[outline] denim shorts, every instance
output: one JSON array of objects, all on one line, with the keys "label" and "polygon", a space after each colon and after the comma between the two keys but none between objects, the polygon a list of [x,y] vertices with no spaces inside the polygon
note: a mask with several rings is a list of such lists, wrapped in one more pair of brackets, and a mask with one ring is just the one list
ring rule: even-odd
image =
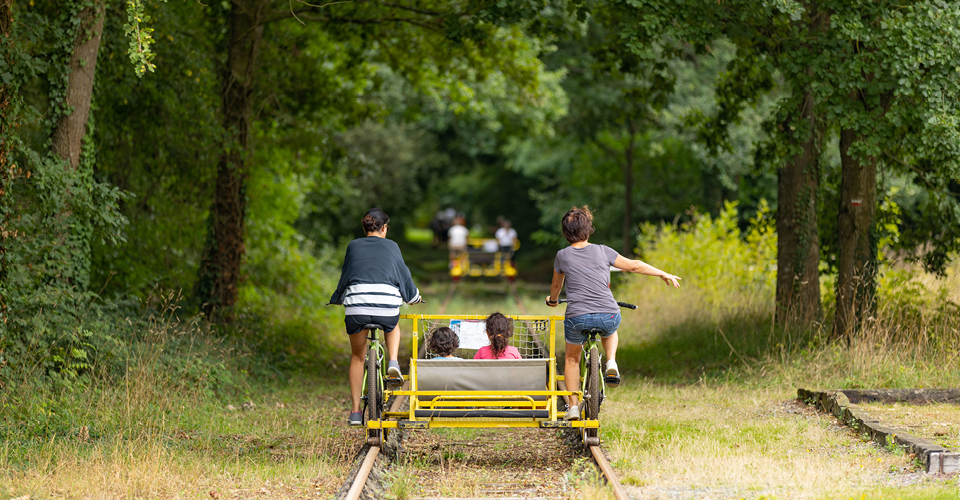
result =
[{"label": "denim shorts", "polygon": [[607,332],[601,335],[602,338],[607,338],[616,332],[621,322],[621,317],[620,313],[590,313],[565,319],[564,324],[564,331],[565,341],[570,344],[579,345],[583,345],[589,337],[581,332],[590,329],[598,329]]}]

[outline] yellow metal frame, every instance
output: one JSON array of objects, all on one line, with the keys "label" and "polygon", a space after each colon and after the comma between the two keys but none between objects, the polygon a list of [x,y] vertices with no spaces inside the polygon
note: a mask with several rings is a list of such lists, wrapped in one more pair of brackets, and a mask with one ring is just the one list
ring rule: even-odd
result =
[{"label": "yellow metal frame", "polygon": [[[493,252],[493,263],[482,265],[471,265],[468,251],[461,252],[456,258],[450,272],[451,276],[457,278],[465,276],[472,277],[496,277],[501,276],[512,278],[517,275],[517,271],[510,260],[503,260],[500,250]],[[485,241],[492,240],[488,238],[468,238],[468,246],[476,248],[482,248]],[[516,251],[520,246],[519,241],[515,240],[513,250]]]},{"label": "yellow metal frame", "polygon": [[[446,427],[497,428],[562,427],[585,428],[599,428],[599,420],[562,421],[561,397],[576,394],[582,397],[580,391],[558,390],[558,382],[564,378],[556,373],[556,322],[563,320],[562,316],[517,315],[508,317],[521,321],[546,321],[549,325],[547,342],[549,353],[548,360],[548,389],[533,391],[434,391],[418,390],[417,359],[411,357],[409,372],[410,389],[385,391],[385,399],[394,396],[408,396],[409,410],[402,412],[384,412],[381,420],[369,421],[366,426],[370,429],[391,429],[414,423],[421,427],[434,428]],[[548,418],[524,417],[416,417],[416,411],[450,408],[501,408],[505,406],[517,409],[548,410]],[[419,353],[419,342],[422,335],[421,320],[478,320],[487,318],[481,315],[408,315],[400,315],[400,318],[412,320],[411,353]],[[420,397],[434,396],[421,402]],[[537,401],[538,396],[546,399]]]}]

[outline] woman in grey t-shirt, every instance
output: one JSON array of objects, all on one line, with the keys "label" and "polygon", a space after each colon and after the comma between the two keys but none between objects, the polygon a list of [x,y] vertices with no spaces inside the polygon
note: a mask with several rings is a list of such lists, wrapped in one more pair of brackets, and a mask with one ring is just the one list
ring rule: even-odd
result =
[{"label": "woman in grey t-shirt", "polygon": [[[562,223],[562,232],[571,245],[559,251],[556,256],[550,295],[546,299],[546,305],[556,308],[560,291],[566,282],[567,305],[564,324],[566,348],[564,379],[578,381],[581,347],[588,339],[582,332],[588,329],[601,329],[608,333],[601,336],[601,342],[607,357],[605,376],[619,379],[619,371],[615,360],[618,341],[617,329],[621,321],[620,310],[610,288],[610,266],[626,271],[660,277],[667,284],[679,288],[679,277],[664,272],[638,260],[627,259],[605,245],[595,245],[588,242],[588,238],[594,231],[592,224],[593,217],[588,207],[574,207],[563,216]],[[565,420],[579,420],[578,396],[574,395],[569,398]],[[608,382],[607,387],[616,387]]]}]

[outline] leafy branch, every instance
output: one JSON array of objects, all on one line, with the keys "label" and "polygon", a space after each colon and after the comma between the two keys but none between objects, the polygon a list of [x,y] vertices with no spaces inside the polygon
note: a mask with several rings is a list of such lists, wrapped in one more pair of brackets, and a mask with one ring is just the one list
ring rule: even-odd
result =
[{"label": "leafy branch", "polygon": [[154,40],[151,34],[154,30],[141,24],[150,22],[151,18],[144,13],[143,0],[126,0],[128,21],[124,26],[125,35],[130,39],[128,54],[138,77],[142,77],[147,70],[153,72],[156,67],[151,61],[155,56],[152,47]]}]

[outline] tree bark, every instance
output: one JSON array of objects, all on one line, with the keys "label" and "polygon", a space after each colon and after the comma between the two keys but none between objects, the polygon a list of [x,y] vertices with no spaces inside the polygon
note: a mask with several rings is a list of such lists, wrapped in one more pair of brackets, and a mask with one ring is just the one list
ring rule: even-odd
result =
[{"label": "tree bark", "polygon": [[821,312],[819,274],[819,238],[817,220],[817,197],[819,186],[819,173],[820,133],[814,110],[814,99],[812,93],[806,92],[800,102],[796,121],[790,118],[783,129],[789,131],[791,126],[795,128],[790,136],[802,150],[788,160],[778,171],[778,211],[776,225],[778,237],[776,307],[776,321],[780,324],[796,324],[800,326],[808,326],[819,319]]},{"label": "tree bark", "polygon": [[[244,220],[246,208],[245,183],[247,179],[251,155],[251,118],[256,60],[265,20],[266,4],[265,0],[233,0],[231,5],[227,63],[223,76],[221,91],[223,110],[222,122],[227,140],[218,162],[214,204],[212,208],[210,230],[205,256],[201,264],[197,295],[207,316],[235,305],[238,294],[241,261],[245,251],[244,235]],[[224,313],[221,318],[229,320],[230,316]]]},{"label": "tree bark", "polygon": [[[10,108],[13,91],[13,84],[0,84],[0,284],[6,284],[9,271],[9,265],[7,257],[7,247],[11,236],[8,223],[12,212],[9,191],[14,175],[13,167],[9,163],[10,145],[7,139],[12,133],[16,125],[14,117],[10,116]],[[0,0],[0,44],[4,45],[6,50],[12,50],[14,43],[12,36],[13,17],[12,12],[12,0]],[[7,324],[7,300],[5,287],[0,285],[0,323]]]},{"label": "tree bark", "polygon": [[[851,145],[860,140],[859,134],[853,129],[842,129],[840,133],[841,179],[838,218],[839,248],[836,310],[833,333],[835,337],[847,338],[862,327],[864,318],[872,311],[876,285],[877,261],[877,241],[875,230],[877,160],[849,154]],[[859,93],[854,92],[852,99],[858,99]]]},{"label": "tree bark", "polygon": [[79,13],[80,23],[73,50],[68,63],[68,80],[63,103],[67,109],[58,121],[52,135],[52,149],[55,154],[68,163],[69,168],[76,170],[79,166],[82,141],[87,132],[87,126],[92,98],[95,71],[105,15],[105,0],[97,0],[90,6],[85,8]]},{"label": "tree bark", "polygon": [[628,120],[629,141],[625,154],[625,160],[623,164],[625,191],[625,198],[623,228],[623,242],[622,255],[629,257],[633,255],[634,242],[633,237],[632,208],[632,193],[634,181],[634,156],[636,128],[632,120]]}]

